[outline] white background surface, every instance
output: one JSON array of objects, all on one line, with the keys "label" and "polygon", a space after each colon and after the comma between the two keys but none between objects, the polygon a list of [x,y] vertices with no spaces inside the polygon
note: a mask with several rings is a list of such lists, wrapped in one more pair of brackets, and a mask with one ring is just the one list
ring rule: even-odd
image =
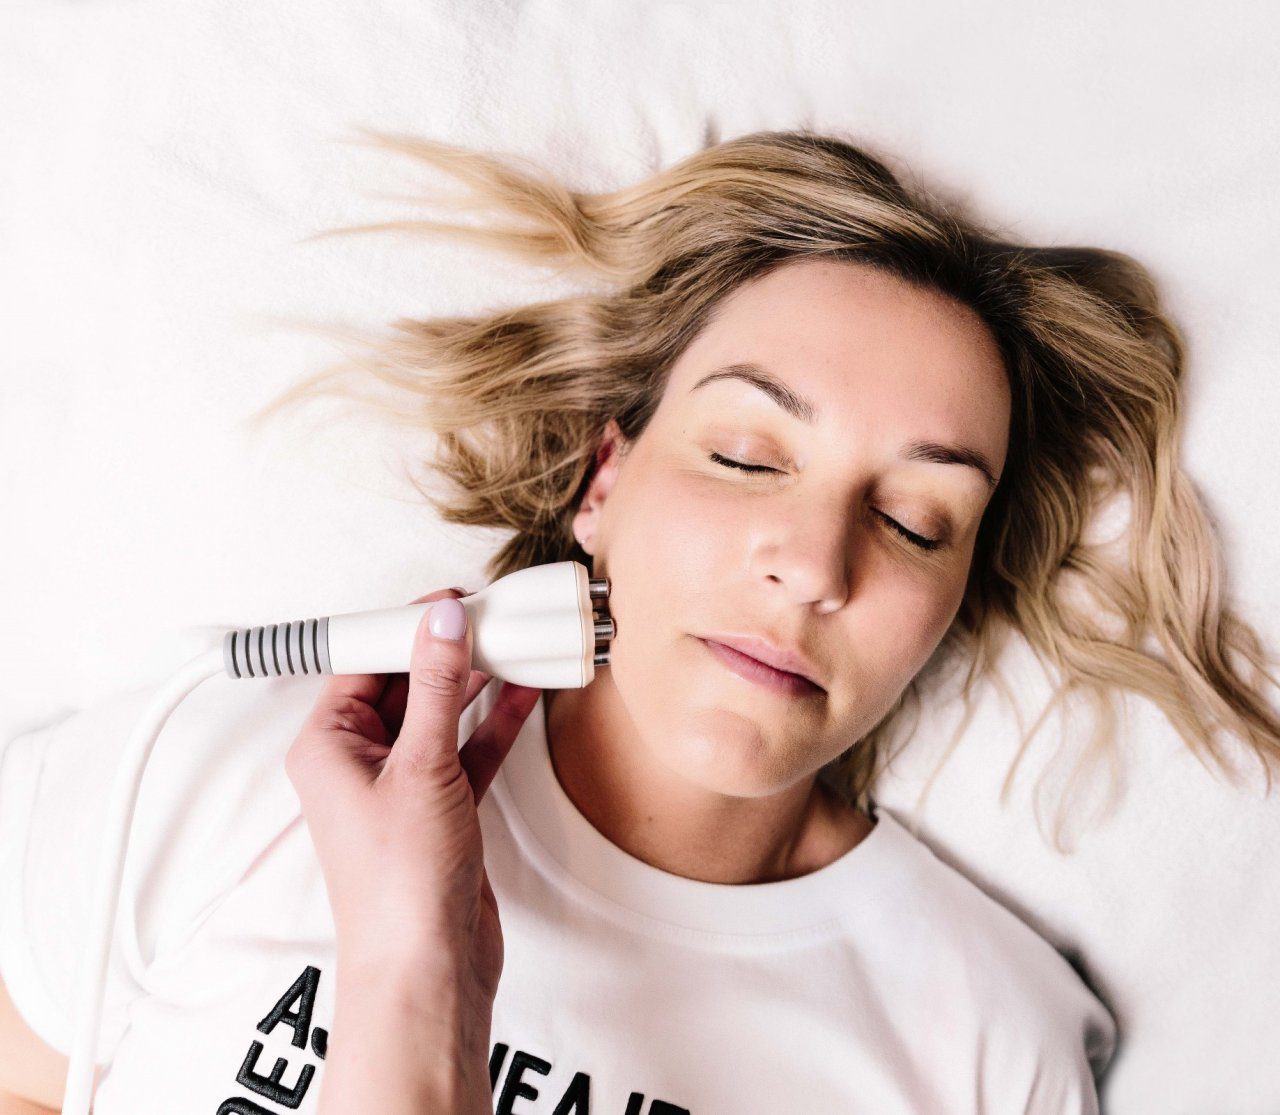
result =
[{"label": "white background surface", "polygon": [[[191,628],[264,622],[397,604],[451,583],[480,588],[482,563],[499,539],[436,524],[396,473],[410,440],[323,404],[255,439],[239,423],[281,388],[337,356],[327,343],[271,324],[284,316],[374,328],[395,317],[477,312],[573,289],[567,281],[466,248],[380,233],[299,244],[322,228],[409,215],[406,205],[373,195],[411,191],[420,172],[408,160],[341,143],[357,124],[537,157],[579,190],[621,187],[716,140],[763,128],[830,127],[1029,242],[1094,244],[1130,252],[1153,269],[1189,342],[1184,459],[1221,530],[1230,593],[1274,647],[1280,623],[1280,535],[1270,529],[1280,471],[1277,282],[1275,19],[1265,4],[945,4],[533,3],[37,3],[21,0],[0,14],[0,458],[5,539],[0,558],[4,739],[166,673],[194,647]],[[1279,909],[1277,804],[1209,780],[1158,714],[1138,703],[1126,744],[1132,789],[1121,812],[1067,861],[1039,849],[1024,784],[1007,810],[994,801],[1016,739],[1017,722],[994,698],[973,723],[931,796],[921,837],[1072,953],[1121,1022],[1122,1045],[1103,1093],[1113,1113],[1280,1111],[1280,960],[1273,942]],[[948,707],[933,710],[879,800],[904,816],[953,719]],[[1020,689],[1034,720],[1039,675],[1029,663]]]}]

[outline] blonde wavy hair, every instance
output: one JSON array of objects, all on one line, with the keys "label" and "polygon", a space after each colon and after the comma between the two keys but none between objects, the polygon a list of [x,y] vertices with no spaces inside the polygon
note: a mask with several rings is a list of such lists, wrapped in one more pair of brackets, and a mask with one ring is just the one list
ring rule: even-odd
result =
[{"label": "blonde wavy hair", "polygon": [[[355,380],[392,388],[392,399],[362,396],[385,416],[435,437],[428,473],[451,486],[443,496],[418,488],[442,521],[513,532],[485,567],[492,580],[529,565],[572,559],[592,564],[571,533],[571,519],[591,477],[596,446],[610,417],[630,440],[642,433],[663,392],[669,370],[720,300],[741,284],[789,261],[817,257],[868,264],[921,289],[937,290],[977,312],[999,344],[1011,388],[1012,410],[1006,468],[983,516],[962,606],[935,654],[878,725],[819,772],[824,781],[864,809],[879,774],[911,735],[906,709],[922,707],[920,690],[952,660],[969,663],[960,691],[967,710],[942,758],[945,762],[971,718],[974,685],[988,677],[1013,701],[998,664],[1007,639],[1016,632],[1052,671],[1053,696],[1023,737],[1000,794],[1003,803],[1027,746],[1053,708],[1077,691],[1092,699],[1098,722],[1060,799],[1052,840],[1063,851],[1062,824],[1079,779],[1105,758],[1111,767],[1110,809],[1120,781],[1113,706],[1124,689],[1155,702],[1202,764],[1233,776],[1222,731],[1260,761],[1270,792],[1272,766],[1280,755],[1280,719],[1264,697],[1264,683],[1276,684],[1257,634],[1224,598],[1222,557],[1204,505],[1177,461],[1185,346],[1146,268],[1124,253],[1093,247],[1039,247],[1007,241],[918,185],[910,187],[867,149],[832,135],[805,130],[758,132],[714,144],[632,186],[599,193],[574,192],[532,161],[360,128],[357,142],[410,157],[461,182],[470,192],[447,203],[456,212],[486,212],[478,223],[410,219],[332,229],[307,239],[387,229],[454,237],[603,282],[602,290],[465,317],[398,318],[384,335],[306,324],[340,342],[345,358],[287,390],[250,419],[253,426],[309,395],[357,396]],[[1128,499],[1127,548],[1088,538],[1088,527],[1117,496]]]}]

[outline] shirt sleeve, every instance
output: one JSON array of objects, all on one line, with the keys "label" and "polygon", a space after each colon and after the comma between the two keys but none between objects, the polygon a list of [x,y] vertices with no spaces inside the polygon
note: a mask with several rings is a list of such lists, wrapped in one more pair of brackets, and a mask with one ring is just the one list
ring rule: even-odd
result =
[{"label": "shirt sleeve", "polygon": [[1082,990],[1069,1002],[1059,1004],[1053,1012],[1034,1016],[1029,1012],[1020,1019],[1014,1010],[992,1035],[982,1063],[978,1110],[1003,1115],[1100,1115],[1099,1082],[1116,1046],[1115,1020],[1096,998]]},{"label": "shirt sleeve", "polygon": [[[156,960],[180,949],[241,880],[263,850],[301,811],[283,767],[283,757],[314,703],[323,680],[318,677],[239,681],[215,676],[202,682],[171,712],[149,756],[138,793],[130,834],[108,965],[96,1062],[108,1064],[127,1028],[131,1004],[150,992],[147,973]],[[155,696],[151,686],[122,693],[44,728],[14,737],[0,748],[0,975],[18,1011],[41,1038],[58,1051],[69,1054],[82,995],[77,983],[88,934],[106,821],[118,765],[140,718]]]},{"label": "shirt sleeve", "polygon": [[1088,1063],[1083,1056],[1078,1058],[1050,1055],[1045,1056],[1036,1067],[1024,1098],[1007,1109],[1011,1112],[1024,1112],[1028,1115],[1099,1115],[1100,1106],[1096,1082]]},{"label": "shirt sleeve", "polygon": [[[75,988],[80,959],[86,949],[92,899],[112,777],[131,724],[144,707],[146,694],[135,690],[45,727],[10,738],[0,749],[0,977],[21,1016],[47,1044],[69,1055],[78,1003]],[[98,1061],[106,1061],[123,1028],[127,1007],[140,989],[131,958],[137,951],[126,938],[130,911],[120,911],[108,965]]]}]

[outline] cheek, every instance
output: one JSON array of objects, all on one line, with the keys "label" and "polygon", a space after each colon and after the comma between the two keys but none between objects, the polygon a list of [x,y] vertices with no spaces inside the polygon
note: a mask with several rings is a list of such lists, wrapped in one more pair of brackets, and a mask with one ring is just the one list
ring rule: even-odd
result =
[{"label": "cheek", "polygon": [[[625,560],[628,586],[634,599],[652,610],[644,618],[650,621],[672,620],[672,606],[698,607],[700,598],[713,596],[727,561],[732,562],[741,549],[735,544],[743,526],[741,512],[712,485],[684,475],[677,469],[665,470],[658,468],[640,485],[629,491],[611,532],[611,565]],[[698,618],[704,621],[715,616],[703,609]]]},{"label": "cheek", "polygon": [[612,583],[610,610],[618,629],[611,648],[610,673],[621,697],[638,721],[654,725],[659,737],[680,729],[691,671],[709,670],[691,633],[744,620],[741,602],[725,598],[726,562],[733,562],[743,550],[733,524],[725,521],[727,511],[686,478],[658,467],[645,472],[643,482],[623,491],[616,486],[606,510],[609,515],[605,567]]},{"label": "cheek", "polygon": [[879,622],[868,629],[880,632],[880,649],[886,669],[897,689],[904,687],[929,660],[952,622],[963,592],[963,579],[956,585],[948,581],[926,579],[916,583],[901,581],[885,587],[885,593],[874,603]]},{"label": "cheek", "polygon": [[645,472],[641,483],[615,487],[605,510],[607,546],[604,568],[612,583],[610,609],[620,632],[613,648],[620,675],[624,666],[645,673],[654,667],[659,646],[717,617],[717,612],[706,603],[714,593],[728,549],[729,537],[714,524],[726,517],[723,506],[715,517],[713,502],[692,492],[688,484],[657,467]]}]

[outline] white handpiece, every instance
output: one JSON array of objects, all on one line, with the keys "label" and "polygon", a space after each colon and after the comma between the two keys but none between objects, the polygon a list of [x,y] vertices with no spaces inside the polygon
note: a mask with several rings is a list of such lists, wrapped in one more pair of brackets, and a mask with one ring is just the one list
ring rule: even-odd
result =
[{"label": "white handpiece", "polygon": [[[571,560],[529,567],[504,576],[482,590],[460,599],[473,632],[472,668],[513,683],[541,688],[582,688],[592,681],[596,666],[608,664],[608,646],[598,651],[595,644],[612,640],[616,628],[607,613],[608,579],[592,579],[583,564]],[[239,678],[310,674],[408,673],[416,630],[430,602],[402,606],[230,631],[223,636],[224,666],[229,677]],[[592,608],[606,612],[598,619]]]}]

